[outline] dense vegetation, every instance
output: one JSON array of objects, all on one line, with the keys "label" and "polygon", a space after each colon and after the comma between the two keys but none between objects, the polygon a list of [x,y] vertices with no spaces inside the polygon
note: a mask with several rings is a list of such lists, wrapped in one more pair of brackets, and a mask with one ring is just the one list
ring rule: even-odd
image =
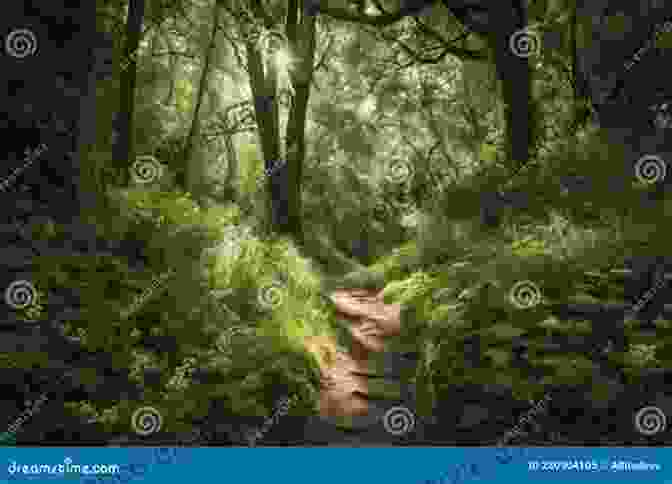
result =
[{"label": "dense vegetation", "polygon": [[[639,175],[641,155],[664,152],[664,130],[652,126],[638,147],[597,125],[585,74],[577,70],[577,53],[591,50],[591,17],[565,1],[492,2],[485,20],[459,2],[442,1],[397,19],[398,1],[352,2],[178,0],[100,0],[96,18],[108,44],[96,50],[98,68],[110,59],[113,68],[95,84],[96,133],[81,156],[82,186],[96,203],[82,207],[81,216],[110,247],[132,247],[126,255],[113,251],[37,255],[29,279],[40,295],[33,304],[15,311],[20,321],[39,321],[54,303],[50,296],[65,288],[78,297],[78,311],[62,328],[88,350],[106,352],[141,390],[141,398],[97,392],[106,376],[90,366],[76,376],[87,393],[65,396],[65,412],[97,423],[108,436],[132,434],[129,422],[138,407],[154,407],[162,416],[162,435],[181,435],[213,414],[230,422],[264,420],[282,396],[298,396],[293,415],[315,415],[320,388],[320,363],[335,351],[330,338],[348,344],[325,294],[336,285],[384,287],[385,301],[403,303],[403,334],[394,344],[421,357],[409,377],[417,389],[417,415],[431,416],[450,400],[457,385],[505,385],[519,402],[541,398],[552,385],[587,386],[594,401],[612,399],[612,381],[599,378],[601,345],[609,339],[591,318],[559,317],[557,307],[571,302],[635,304],[648,286],[632,290],[608,273],[636,257],[665,257],[670,243],[663,230],[671,212],[664,173],[652,183]],[[608,360],[621,367],[630,385],[647,369],[669,367],[672,357],[672,325],[659,317],[652,332],[626,320],[627,347],[609,351]],[[45,216],[26,225],[30,237],[51,246],[67,246],[72,237],[67,224]],[[47,352],[3,352],[3,365],[29,371],[60,367]],[[507,54],[509,34],[526,25],[534,25],[538,52],[529,57]],[[605,14],[600,28],[622,32],[630,10]],[[581,339],[585,346],[548,353],[547,339]],[[655,48],[662,52],[670,45],[670,32],[657,35]],[[521,304],[511,295],[524,285]],[[525,340],[524,364],[516,348]],[[523,19],[513,4],[526,6]]]}]

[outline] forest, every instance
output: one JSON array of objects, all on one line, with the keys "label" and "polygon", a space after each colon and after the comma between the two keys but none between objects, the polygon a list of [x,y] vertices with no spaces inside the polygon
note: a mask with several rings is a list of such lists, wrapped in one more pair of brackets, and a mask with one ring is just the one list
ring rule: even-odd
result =
[{"label": "forest", "polygon": [[672,89],[664,73],[672,55],[672,6],[655,0],[101,0],[87,2],[26,0],[8,8],[3,24],[2,91],[4,164],[0,168],[0,414],[3,445],[112,445],[273,446],[670,445],[672,410],[672,261],[666,224],[672,212],[670,189],[672,153]]}]

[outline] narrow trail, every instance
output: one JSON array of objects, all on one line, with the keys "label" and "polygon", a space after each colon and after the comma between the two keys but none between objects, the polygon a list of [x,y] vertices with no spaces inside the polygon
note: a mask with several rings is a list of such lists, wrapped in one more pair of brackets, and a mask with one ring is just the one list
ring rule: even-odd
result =
[{"label": "narrow trail", "polygon": [[[383,416],[386,410],[399,403],[402,398],[401,391],[397,397],[376,395],[371,388],[384,382],[393,387],[399,388],[403,386],[399,372],[400,365],[393,362],[402,356],[386,352],[386,343],[401,332],[401,304],[384,304],[381,292],[359,289],[342,289],[330,293],[329,297],[337,309],[337,317],[345,323],[351,338],[350,352],[339,351],[334,358],[322,367],[322,384],[319,407],[319,424],[313,425],[310,440],[334,445],[379,444],[392,443],[396,438],[383,427]],[[345,420],[351,424],[347,430],[337,424]],[[374,362],[388,359],[387,363],[377,367]]]}]

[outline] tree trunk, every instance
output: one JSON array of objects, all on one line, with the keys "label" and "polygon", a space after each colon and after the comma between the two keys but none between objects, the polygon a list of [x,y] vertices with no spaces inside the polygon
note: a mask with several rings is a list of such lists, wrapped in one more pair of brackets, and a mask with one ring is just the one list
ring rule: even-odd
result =
[{"label": "tree trunk", "polygon": [[287,35],[293,54],[300,60],[290,74],[290,78],[294,89],[294,93],[287,123],[286,144],[287,148],[286,159],[288,205],[287,209],[288,215],[287,225],[283,231],[293,236],[299,242],[303,241],[302,212],[302,171],[306,153],[305,132],[308,105],[313,72],[315,45],[315,17],[303,15],[299,23],[300,0],[290,0],[288,6]]},{"label": "tree trunk", "polygon": [[126,28],[126,38],[120,78],[120,108],[118,116],[116,129],[118,137],[113,147],[114,164],[119,172],[120,180],[123,185],[128,182],[129,176],[128,170],[134,158],[133,145],[133,126],[134,100],[137,77],[137,52],[139,47],[145,8],[145,0],[129,0],[129,7]]},{"label": "tree trunk", "polygon": [[[238,177],[239,168],[238,170],[238,155],[235,146],[232,133],[227,133],[224,138],[227,157],[227,171],[224,183],[227,198],[234,201],[238,199],[238,195],[236,187],[236,181]],[[226,129],[231,129],[227,122]]]},{"label": "tree trunk", "polygon": [[203,173],[203,168],[200,163],[192,160],[193,156],[194,146],[199,136],[200,126],[200,111],[202,106],[204,95],[207,91],[208,78],[212,61],[212,56],[216,43],[216,36],[218,28],[221,9],[221,4],[215,0],[213,10],[213,23],[210,40],[205,53],[204,63],[199,84],[196,102],[192,121],[189,132],[185,141],[183,156],[187,177],[186,182],[187,190],[193,194],[198,195]]},{"label": "tree trunk", "polygon": [[[254,108],[266,172],[271,173],[276,162],[281,158],[280,147],[278,109],[277,98],[277,76],[274,66],[270,62],[265,76],[262,56],[254,42],[249,41],[246,45],[251,90],[254,98]],[[275,176],[268,177],[269,195],[267,205],[267,221],[271,225],[266,229],[272,229],[283,226],[285,222],[286,205],[283,201],[284,197],[284,188],[279,180],[281,173],[276,173]]]},{"label": "tree trunk", "polygon": [[[527,20],[522,1],[518,0],[511,2],[494,1],[487,5],[491,8],[492,28],[490,40],[494,55],[494,60],[498,75],[502,83],[502,94],[504,106],[506,128],[507,159],[511,164],[511,169],[517,169],[528,161],[530,154],[531,136],[530,91],[531,87],[529,67],[527,58],[516,55],[510,45],[510,39],[516,32],[525,27]],[[520,18],[515,12],[520,12],[524,18]],[[518,3],[515,9],[513,3]]]}]

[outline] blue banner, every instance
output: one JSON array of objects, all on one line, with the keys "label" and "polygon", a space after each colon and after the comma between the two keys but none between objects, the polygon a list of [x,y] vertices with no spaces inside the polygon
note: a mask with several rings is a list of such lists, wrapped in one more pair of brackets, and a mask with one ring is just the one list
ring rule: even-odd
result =
[{"label": "blue banner", "polygon": [[504,483],[567,482],[616,483],[642,481],[654,484],[672,484],[672,448],[504,448],[450,448],[428,447],[356,448],[162,448],[139,447],[129,448],[24,448],[0,447],[3,465],[0,475],[0,482],[45,482],[114,483],[142,482],[167,484],[214,483],[255,483],[290,482],[294,484],[374,484],[431,484]]}]

